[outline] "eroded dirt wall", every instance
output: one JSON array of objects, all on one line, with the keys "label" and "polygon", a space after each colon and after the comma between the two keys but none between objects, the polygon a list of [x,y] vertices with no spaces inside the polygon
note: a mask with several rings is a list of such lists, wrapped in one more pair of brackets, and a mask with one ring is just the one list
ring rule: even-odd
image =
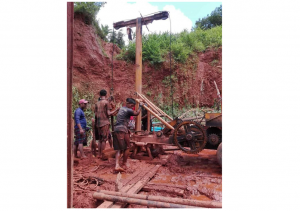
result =
[{"label": "eroded dirt wall", "polygon": [[[91,25],[85,24],[84,19],[81,15],[75,15],[74,24],[74,54],[73,77],[73,85],[82,90],[87,90],[93,92],[96,100],[98,98],[100,89],[106,89],[109,93],[111,86],[111,81],[112,69],[111,64],[112,44],[104,42],[96,35],[95,30]],[[173,61],[172,66],[174,77],[174,102],[179,104],[180,108],[189,105],[212,106],[217,97],[217,93],[214,83],[215,80],[221,92],[222,90],[222,48],[216,49],[210,49],[193,57],[190,57],[186,64],[180,64]],[[143,63],[143,93],[150,99],[161,106],[170,104],[170,84],[169,77],[170,73],[169,66],[169,60],[166,60],[164,64],[159,68],[155,68]],[[120,49],[115,46],[114,57],[114,73],[113,77],[114,95],[117,102],[124,101],[128,97],[134,97],[132,93],[135,91],[135,75],[134,64],[119,60],[115,60],[117,54],[120,53]],[[201,83],[203,88],[201,93]]]}]

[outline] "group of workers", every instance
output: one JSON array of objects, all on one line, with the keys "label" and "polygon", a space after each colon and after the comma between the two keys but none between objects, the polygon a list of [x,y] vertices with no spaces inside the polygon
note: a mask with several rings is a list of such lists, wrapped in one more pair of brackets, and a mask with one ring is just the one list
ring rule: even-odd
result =
[{"label": "group of workers", "polygon": [[[94,111],[95,115],[95,119],[92,119],[93,126],[93,140],[91,144],[96,146],[95,140],[98,140],[98,154],[97,158],[103,159],[104,157],[103,151],[105,148],[107,140],[109,142],[111,147],[113,147],[116,151],[116,163],[115,170],[120,172],[121,171],[125,171],[129,166],[127,160],[129,155],[130,139],[129,121],[130,122],[132,116],[137,116],[140,114],[143,102],[139,102],[139,108],[136,110],[134,110],[136,102],[133,98],[127,98],[125,106],[118,108],[113,108],[112,102],[113,98],[107,98],[107,91],[103,89],[100,92],[100,97],[98,101],[95,105]],[[74,149],[74,153],[75,157],[79,157],[77,155],[78,148],[80,152],[81,158],[87,158],[86,157],[83,151],[83,145],[86,140],[86,132],[90,130],[87,126],[86,117],[85,119],[84,110],[86,109],[88,102],[84,99],[79,100],[79,108],[77,108],[74,114],[75,126],[74,130],[75,136]],[[110,125],[109,116],[116,114],[117,112],[117,118],[114,127],[113,135],[111,135],[110,129]],[[143,129],[146,130],[147,126],[147,110],[146,113],[143,109],[142,116]],[[119,159],[123,153],[123,161],[120,166]],[[96,151],[96,147],[94,147],[95,153]]]}]

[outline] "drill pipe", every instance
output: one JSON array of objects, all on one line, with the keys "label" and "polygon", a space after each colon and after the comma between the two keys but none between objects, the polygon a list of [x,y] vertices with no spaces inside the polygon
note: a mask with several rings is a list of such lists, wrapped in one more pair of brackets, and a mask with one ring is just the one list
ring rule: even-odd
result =
[{"label": "drill pipe", "polygon": [[222,203],[218,202],[210,201],[204,201],[192,200],[177,198],[166,197],[160,196],[145,195],[137,194],[130,194],[121,192],[117,192],[104,190],[99,190],[98,193],[101,193],[114,196],[128,197],[131,198],[147,200],[162,202],[178,204],[193,206],[199,207],[214,208],[222,208]]},{"label": "drill pipe", "polygon": [[93,195],[93,198],[100,200],[106,200],[115,202],[119,202],[124,203],[141,205],[150,207],[165,208],[197,208],[194,206],[190,206],[177,204],[161,202],[155,201],[138,199],[134,198],[124,197],[109,195],[104,194],[95,192]]}]

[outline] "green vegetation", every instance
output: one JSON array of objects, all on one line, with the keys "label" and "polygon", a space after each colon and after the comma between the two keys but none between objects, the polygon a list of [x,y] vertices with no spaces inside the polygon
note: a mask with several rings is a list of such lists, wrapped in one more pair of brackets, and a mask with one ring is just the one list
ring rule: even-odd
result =
[{"label": "green vegetation", "polygon": [[124,35],[122,31],[122,29],[118,30],[120,31],[114,31],[114,33],[110,33],[109,40],[109,42],[114,43],[120,48],[121,48],[121,49],[125,47],[125,43],[124,38],[123,40]]},{"label": "green vegetation", "polygon": [[[166,88],[171,86],[170,76],[166,76],[162,81],[162,83],[165,87]],[[171,77],[173,86],[175,85],[174,84],[178,83],[178,79],[176,75],[173,74]],[[173,87],[173,88],[174,89],[176,87]]]},{"label": "green vegetation", "polygon": [[93,25],[96,31],[96,34],[104,40],[107,40],[106,37],[108,34],[109,33],[108,26],[102,26],[102,29],[100,28],[99,21],[95,19],[97,15],[100,10],[100,8],[104,6],[107,3],[105,2],[75,2],[74,5],[74,13],[79,13],[83,14],[85,19],[85,23],[89,25]]},{"label": "green vegetation", "polygon": [[[205,50],[210,47],[218,47],[222,45],[222,26],[218,26],[207,30],[197,28],[191,32],[185,31],[176,34],[172,34],[171,41],[171,51],[173,59],[181,63],[185,63],[188,57],[195,52],[201,52]],[[143,53],[143,61],[147,61],[151,64],[155,66],[162,64],[168,57],[169,50],[170,46],[170,37],[167,31],[166,33],[156,33],[145,35],[143,35]],[[128,45],[123,48],[121,54],[116,58],[122,59],[133,62],[135,61],[135,42],[130,41]]]},{"label": "green vegetation", "polygon": [[197,20],[195,24],[195,28],[209,29],[214,27],[222,25],[222,5],[218,6],[220,7],[215,8],[215,10],[211,12],[211,15],[207,15],[207,17],[200,19]]},{"label": "green vegetation", "polygon": [[212,66],[216,66],[214,65],[218,64],[218,60],[216,59],[214,59],[211,63]]},{"label": "green vegetation", "polygon": [[[183,63],[187,62],[187,58],[194,54],[196,52],[201,52],[205,51],[208,47],[216,48],[222,45],[222,5],[219,6],[208,16],[195,22],[195,26],[190,33],[185,30],[180,33],[171,34],[171,54],[173,59],[178,62]],[[156,67],[160,65],[169,58],[170,44],[170,36],[168,32],[164,32],[162,33],[156,33],[145,35],[143,35],[142,43],[143,47],[143,61],[148,61],[152,66]],[[122,50],[121,54],[116,58],[134,62],[135,60],[135,41],[130,41],[128,46],[125,46]]]},{"label": "green vegetation", "polygon": [[[92,128],[92,123],[91,119],[94,117],[94,113],[92,107],[93,104],[94,106],[94,96],[92,93],[88,92],[81,91],[77,89],[77,88],[73,86],[72,89],[72,111],[72,117],[74,120],[74,114],[75,110],[79,107],[78,103],[80,99],[84,99],[88,101],[90,101],[89,102],[85,111],[84,111],[87,122],[87,126],[91,128]],[[87,134],[88,145],[92,138],[90,133],[87,133]],[[74,123],[75,125],[75,122]]]}]

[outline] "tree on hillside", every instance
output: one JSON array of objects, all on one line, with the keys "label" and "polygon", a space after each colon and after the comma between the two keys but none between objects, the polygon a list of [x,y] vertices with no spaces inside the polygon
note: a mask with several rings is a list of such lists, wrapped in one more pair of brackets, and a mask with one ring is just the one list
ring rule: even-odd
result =
[{"label": "tree on hillside", "polygon": [[211,12],[211,14],[206,17],[202,18],[202,19],[200,18],[196,21],[194,29],[199,27],[203,29],[208,29],[212,28],[216,26],[222,25],[222,5],[218,6],[220,7],[215,8],[215,10]]},{"label": "tree on hillside", "polygon": [[111,35],[112,31],[113,30],[109,29],[109,26],[107,25],[103,26],[101,23],[101,31],[102,31],[104,38],[105,36],[104,40],[107,42],[108,42],[108,38],[107,38],[110,33]]},{"label": "tree on hillside", "polygon": [[124,35],[122,31],[122,29],[116,32],[115,30],[113,34],[112,32],[109,37],[109,42],[114,42],[118,47],[122,49],[125,45],[125,43],[124,38],[123,40]]}]

